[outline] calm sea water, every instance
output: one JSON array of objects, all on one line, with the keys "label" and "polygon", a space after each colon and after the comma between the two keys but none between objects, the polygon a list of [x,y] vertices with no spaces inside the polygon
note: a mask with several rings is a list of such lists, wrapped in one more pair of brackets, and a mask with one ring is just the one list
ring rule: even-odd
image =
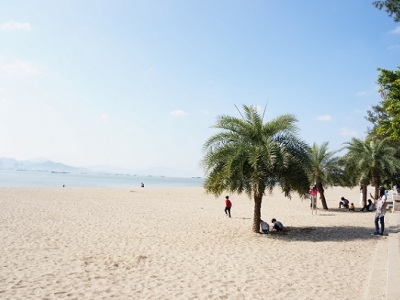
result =
[{"label": "calm sea water", "polygon": [[140,187],[142,181],[146,187],[199,187],[203,185],[203,178],[185,178],[163,177],[149,177],[129,175],[104,174],[86,173],[88,174],[65,173],[36,172],[30,171],[22,171],[0,170],[0,187],[62,187],[63,185],[71,187]]}]

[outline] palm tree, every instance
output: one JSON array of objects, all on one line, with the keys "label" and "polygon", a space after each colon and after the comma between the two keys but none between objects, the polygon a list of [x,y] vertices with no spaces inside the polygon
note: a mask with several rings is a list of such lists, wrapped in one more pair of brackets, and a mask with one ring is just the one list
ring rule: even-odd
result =
[{"label": "palm tree", "polygon": [[367,202],[367,188],[370,183],[370,176],[369,172],[360,171],[359,166],[359,160],[351,158],[347,155],[346,155],[339,159],[339,165],[343,168],[343,172],[341,175],[340,184],[343,186],[352,188],[360,184],[362,192],[363,197],[362,202],[365,206]]},{"label": "palm tree", "polygon": [[323,209],[328,210],[328,208],[324,194],[324,190],[323,186],[325,185],[331,186],[335,183],[340,182],[340,175],[342,172],[341,168],[339,165],[339,157],[335,157],[336,151],[328,152],[328,142],[325,142],[320,146],[315,143],[313,145],[309,150],[310,162],[311,162],[310,175],[310,181],[315,183],[319,193]]},{"label": "palm tree", "polygon": [[202,162],[206,175],[204,187],[207,192],[218,196],[224,191],[241,193],[245,192],[249,197],[253,196],[254,205],[253,232],[259,232],[262,199],[267,189],[272,193],[273,188],[279,185],[286,196],[290,197],[291,191],[297,191],[302,198],[309,194],[309,182],[307,174],[308,159],[307,150],[307,145],[297,137],[297,127],[293,124],[297,121],[293,115],[282,115],[267,123],[263,123],[263,116],[259,115],[255,107],[243,105],[244,113],[241,119],[228,116],[219,116],[214,127],[222,131],[210,137],[203,146],[204,154]]},{"label": "palm tree", "polygon": [[[342,159],[346,167],[348,173],[352,173],[355,178],[364,186],[368,183],[372,184],[375,188],[375,193],[374,197],[378,199],[378,190],[383,181],[390,177],[394,174],[399,171],[400,168],[396,158],[396,149],[389,144],[387,139],[383,139],[381,140],[374,137],[370,137],[363,140],[354,138],[349,142],[345,143],[345,148],[348,152]],[[365,205],[366,195],[366,190],[365,188],[363,201]]]}]

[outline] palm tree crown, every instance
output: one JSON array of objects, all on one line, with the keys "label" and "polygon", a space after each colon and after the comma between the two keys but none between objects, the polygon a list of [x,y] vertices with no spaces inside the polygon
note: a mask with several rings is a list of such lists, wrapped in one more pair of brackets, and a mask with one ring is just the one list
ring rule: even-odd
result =
[{"label": "palm tree crown", "polygon": [[202,162],[206,175],[204,186],[207,192],[219,195],[224,191],[240,193],[244,192],[250,196],[253,195],[255,203],[253,226],[253,231],[258,232],[261,215],[261,201],[266,189],[271,192],[274,187],[279,184],[286,196],[290,196],[290,191],[296,191],[302,196],[307,196],[309,185],[306,168],[308,164],[307,145],[297,137],[296,119],[291,115],[282,115],[267,123],[263,123],[263,117],[259,115],[255,107],[243,105],[244,114],[241,119],[228,116],[219,116],[214,127],[222,131],[210,137],[205,143],[203,148],[205,153]]},{"label": "palm tree crown", "polygon": [[384,180],[399,171],[399,165],[395,156],[396,154],[396,149],[389,145],[386,139],[368,138],[364,140],[354,138],[349,142],[345,143],[345,147],[349,152],[343,157],[343,161],[347,169],[351,168],[354,177],[358,179],[361,182],[372,183],[375,187],[375,197],[378,198],[378,189]]}]

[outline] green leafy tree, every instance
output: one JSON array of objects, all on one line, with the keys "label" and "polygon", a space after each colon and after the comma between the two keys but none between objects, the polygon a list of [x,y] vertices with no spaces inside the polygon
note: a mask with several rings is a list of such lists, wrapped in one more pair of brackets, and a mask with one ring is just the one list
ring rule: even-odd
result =
[{"label": "green leafy tree", "polygon": [[[380,91],[382,99],[377,105],[372,106],[372,110],[368,111],[366,119],[372,123],[372,128],[368,128],[368,133],[370,137],[378,138],[380,139],[387,138],[391,139],[387,142],[397,150],[396,157],[399,162],[400,160],[400,113],[399,115],[400,107],[400,68],[396,71],[391,71],[382,69],[378,69],[380,73],[377,82],[380,86]],[[400,178],[400,173],[392,175],[391,181],[398,181]]]},{"label": "green leafy tree", "polygon": [[377,127],[377,133],[384,136],[387,136],[391,139],[396,140],[400,140],[400,67],[398,67],[398,70],[394,71],[382,69],[378,69],[380,72],[377,83],[380,85],[380,91],[383,98],[381,102],[382,109],[386,114],[384,118],[378,118]]},{"label": "green leafy tree", "polygon": [[313,145],[309,150],[309,155],[311,164],[310,171],[311,182],[315,182],[319,193],[323,209],[327,210],[328,208],[325,197],[324,192],[324,186],[331,186],[335,183],[340,182],[340,175],[342,171],[339,162],[339,157],[334,157],[337,151],[331,152],[328,151],[328,142],[325,142],[320,146],[315,143]]},{"label": "green leafy tree", "polygon": [[254,199],[254,205],[253,232],[259,232],[262,200],[267,189],[271,193],[274,187],[279,185],[286,196],[290,197],[290,192],[297,191],[302,198],[308,196],[309,186],[309,180],[307,170],[309,163],[306,143],[297,137],[296,118],[291,115],[282,115],[269,122],[263,123],[264,115],[260,115],[255,107],[243,105],[244,115],[240,118],[225,116],[219,116],[213,127],[221,131],[210,137],[203,146],[204,154],[202,162],[206,176],[204,187],[207,192],[219,196],[223,191],[241,193],[245,193]]},{"label": "green leafy tree", "polygon": [[[393,140],[400,140],[400,66],[397,70],[393,71],[382,69],[378,69],[379,73],[377,82],[380,86],[380,92],[383,99],[378,105],[372,107],[372,111],[368,111],[366,119],[373,124],[373,128],[368,130],[369,134],[380,138],[384,138],[388,137]],[[384,0],[382,1],[374,1],[373,5],[380,10],[384,9],[394,19],[395,23],[400,21],[400,0]]]},{"label": "green leafy tree", "polygon": [[392,15],[395,22],[399,22],[400,20],[400,0],[386,0],[384,1],[375,1],[374,0],[373,5],[380,10],[385,9],[385,11],[390,15],[388,16],[392,17]]},{"label": "green leafy tree", "polygon": [[[372,184],[375,188],[375,193],[374,197],[378,199],[378,194],[379,186],[388,178],[399,171],[399,164],[395,156],[397,150],[389,144],[387,139],[368,138],[364,140],[354,138],[349,142],[345,143],[345,148],[349,151],[342,157],[342,162],[346,168],[346,173],[352,173],[353,179],[354,181],[358,181],[366,187],[367,184]],[[364,192],[364,205],[366,198],[366,188]]]},{"label": "green leafy tree", "polygon": [[382,102],[380,102],[376,105],[372,106],[371,110],[367,111],[367,115],[365,119],[372,123],[372,128],[367,128],[367,133],[372,136],[378,137],[382,137],[382,135],[378,133],[378,126],[379,122],[386,122],[390,120],[388,112],[383,109]]}]

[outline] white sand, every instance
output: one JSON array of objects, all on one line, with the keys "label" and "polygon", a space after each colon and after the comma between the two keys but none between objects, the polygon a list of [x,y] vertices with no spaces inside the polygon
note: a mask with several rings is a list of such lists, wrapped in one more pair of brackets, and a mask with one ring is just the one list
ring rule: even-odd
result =
[{"label": "white sand", "polygon": [[[252,233],[253,201],[245,195],[231,195],[232,206],[232,219],[224,215],[224,195],[218,198],[204,194],[203,188],[0,188],[0,299],[303,299],[384,299],[386,286],[385,267],[377,274],[371,273],[377,248],[382,265],[387,261],[386,239],[372,237],[374,213],[338,211],[337,206],[341,196],[345,196],[357,205],[359,200],[358,189],[329,188],[326,193],[331,211],[318,210],[318,215],[311,215],[308,200],[300,200],[295,194],[291,201],[277,192],[263,199],[262,216],[269,224],[272,217],[278,218],[289,230],[287,234],[263,235]],[[378,285],[370,286],[371,276],[380,276]],[[390,222],[389,212],[385,224]]]}]

